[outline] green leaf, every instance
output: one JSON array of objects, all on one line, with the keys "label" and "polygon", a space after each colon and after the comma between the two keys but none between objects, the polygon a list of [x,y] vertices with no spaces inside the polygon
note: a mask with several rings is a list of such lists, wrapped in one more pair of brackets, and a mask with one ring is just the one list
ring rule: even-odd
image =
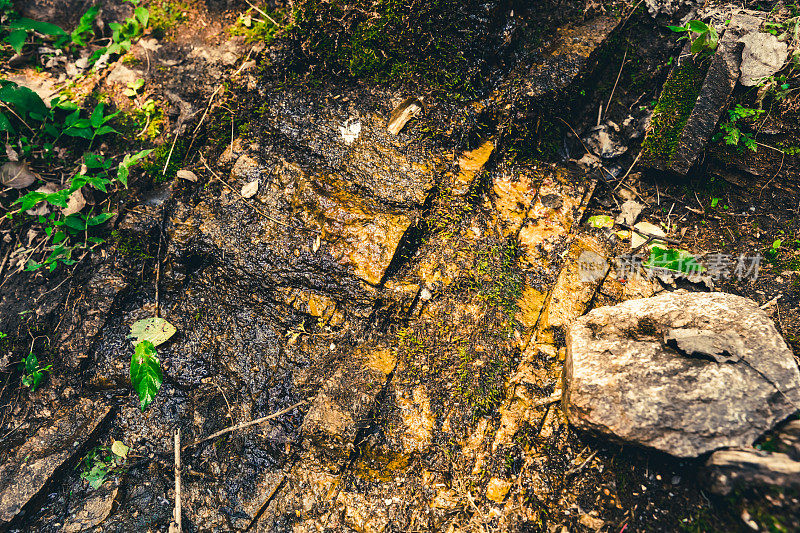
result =
[{"label": "green leaf", "polygon": [[24,374],[30,374],[35,371],[38,367],[38,359],[35,354],[31,352],[26,357],[24,361]]},{"label": "green leaf", "polygon": [[681,32],[686,32],[690,30],[687,27],[683,26],[665,26],[671,31],[680,33]]},{"label": "green leaf", "polygon": [[32,260],[29,260],[24,269],[26,271],[35,271],[42,267],[43,265],[42,263],[38,263]]},{"label": "green leaf", "polygon": [[126,154],[118,167],[117,179],[127,188],[128,184],[129,170],[131,167],[150,154],[154,150],[150,149],[143,150],[134,155]]},{"label": "green leaf", "polygon": [[15,131],[10,121],[4,113],[0,113],[0,131],[7,131],[11,133]]},{"label": "green leaf", "polygon": [[111,161],[100,155],[89,152],[84,154],[84,160],[87,168],[91,169],[102,168],[107,169],[112,165]]},{"label": "green leaf", "polygon": [[720,200],[720,198],[712,198],[711,200],[711,204],[710,204],[712,208],[715,208],[718,204]]},{"label": "green leaf", "polygon": [[651,250],[650,256],[643,266],[650,269],[664,269],[675,272],[685,274],[695,274],[704,272],[706,270],[687,250],[669,248],[665,249],[658,246],[653,246]]},{"label": "green leaf", "polygon": [[93,26],[95,19],[99,13],[100,7],[99,5],[93,5],[81,17],[78,24],[71,34],[72,42],[80,46],[85,46],[84,34],[89,34],[94,35]]},{"label": "green leaf", "polygon": [[20,210],[23,212],[33,208],[41,202],[47,199],[48,193],[37,192],[33,191],[26,194],[20,198],[17,199],[12,205],[20,204]]},{"label": "green leaf", "polygon": [[118,133],[113,127],[106,125],[104,125],[95,131],[95,135],[98,136],[105,135],[111,133]]},{"label": "green leaf", "polygon": [[71,193],[68,189],[62,189],[62,190],[52,193],[46,195],[46,201],[52,205],[62,208],[66,208],[68,198]]},{"label": "green leaf", "polygon": [[88,472],[84,472],[81,474],[81,478],[87,481],[93,489],[98,489],[103,483],[108,473],[107,468],[99,465],[94,465]]},{"label": "green leaf", "polygon": [[87,226],[94,226],[102,224],[114,216],[114,213],[102,213],[94,217],[89,218],[87,221]]},{"label": "green leaf", "polygon": [[11,45],[17,54],[20,54],[27,38],[27,31],[19,29],[11,32],[2,40],[10,45]]},{"label": "green leaf", "polygon": [[589,218],[588,223],[591,227],[598,228],[610,228],[614,226],[614,221],[612,217],[607,215],[597,215]]},{"label": "green leaf", "polygon": [[142,27],[146,27],[149,20],[149,12],[147,8],[139,6],[134,11],[134,15],[140,22]]},{"label": "green leaf", "polygon": [[104,109],[104,105],[102,102],[97,104],[90,116],[90,123],[92,127],[96,129],[100,127],[103,123]]},{"label": "green leaf", "polygon": [[31,30],[44,35],[57,36],[66,35],[66,32],[60,27],[50,23],[24,18],[20,18],[8,24],[11,29]]},{"label": "green leaf", "polygon": [[0,100],[17,108],[18,113],[30,115],[32,113],[42,116],[46,116],[48,112],[47,106],[38,94],[26,87],[22,87],[12,83],[9,83],[0,88]]},{"label": "green leaf", "polygon": [[687,23],[687,29],[692,31],[696,33],[705,33],[709,31],[709,26],[703,22],[698,20],[692,20]]},{"label": "green leaf", "polygon": [[86,128],[81,128],[71,127],[66,130],[65,129],[63,133],[68,136],[75,137],[80,137],[86,139],[92,139],[92,133],[90,129]]},{"label": "green leaf", "polygon": [[131,330],[128,337],[133,339],[134,344],[144,341],[151,342],[155,347],[165,342],[176,333],[176,328],[165,319],[155,317],[137,321],[131,326]]},{"label": "green leaf", "polygon": [[130,370],[130,376],[133,386],[139,397],[140,403],[140,408],[143,412],[154,399],[160,388],[163,381],[163,375],[159,359],[158,359],[155,347],[152,342],[145,340],[136,345],[134,354],[131,361]]},{"label": "green leaf", "polygon": [[64,218],[64,222],[67,227],[80,231],[85,231],[87,227],[86,221],[81,218],[79,214],[70,215]]},{"label": "green leaf", "polygon": [[[97,189],[103,192],[107,192],[107,186],[112,182],[108,179],[100,176],[86,176],[84,181],[88,184]],[[76,189],[80,187],[75,187]]]}]

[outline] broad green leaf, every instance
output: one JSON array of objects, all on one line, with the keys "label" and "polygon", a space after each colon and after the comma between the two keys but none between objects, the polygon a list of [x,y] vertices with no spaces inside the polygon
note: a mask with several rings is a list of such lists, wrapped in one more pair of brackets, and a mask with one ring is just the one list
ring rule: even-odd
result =
[{"label": "broad green leaf", "polygon": [[40,192],[30,192],[19,198],[11,205],[20,204],[20,210],[24,212],[34,207],[47,198],[48,194]]},{"label": "broad green leaf", "polygon": [[591,227],[598,228],[612,228],[614,225],[614,220],[611,216],[605,215],[597,215],[589,218],[587,222]]},{"label": "broad green leaf", "polygon": [[131,361],[130,370],[130,375],[133,386],[139,396],[140,404],[140,408],[143,412],[154,399],[160,388],[163,381],[163,375],[159,359],[158,359],[155,347],[152,342],[145,340],[136,345],[134,354]]},{"label": "broad green leaf", "polygon": [[24,18],[20,18],[8,24],[9,27],[13,29],[30,30],[37,32],[44,35],[57,36],[66,35],[66,32],[60,27],[50,23]]},{"label": "broad green leaf", "polygon": [[687,28],[692,31],[696,33],[704,33],[709,31],[709,26],[703,22],[698,20],[692,20],[687,23]]},{"label": "broad green leaf", "polygon": [[112,213],[102,213],[94,217],[89,218],[87,221],[87,226],[94,226],[102,224],[115,215]]},{"label": "broad green leaf", "polygon": [[129,338],[133,338],[134,344],[144,341],[151,342],[155,347],[165,342],[176,333],[176,328],[165,319],[155,317],[137,321],[131,327]]},{"label": "broad green leaf", "polygon": [[121,458],[126,458],[130,448],[126,445],[120,441],[115,440],[111,446],[111,451],[116,455]]},{"label": "broad green leaf", "polygon": [[20,54],[27,38],[27,31],[19,29],[11,32],[2,40],[10,45],[11,45],[17,54]]},{"label": "broad green leaf", "polygon": [[141,6],[134,9],[134,15],[140,22],[142,27],[146,27],[148,23],[149,19],[149,12],[147,8]]},{"label": "broad green leaf", "polygon": [[29,260],[24,269],[26,271],[35,271],[42,267],[43,265],[42,263],[38,263],[32,260]]},{"label": "broad green leaf", "polygon": [[104,105],[102,102],[97,104],[90,116],[90,123],[92,127],[96,129],[100,127],[103,123],[104,109]]},{"label": "broad green leaf", "polygon": [[84,128],[71,127],[66,130],[63,133],[68,136],[75,137],[80,137],[86,139],[92,139],[92,134],[90,129]]},{"label": "broad green leaf", "polygon": [[103,126],[96,130],[95,135],[98,136],[105,135],[111,133],[119,133],[112,127],[107,125],[103,125]]},{"label": "broad green leaf", "polygon": [[90,152],[84,153],[84,161],[87,167],[91,169],[100,168],[109,168],[111,163],[105,159],[102,155],[95,154]]},{"label": "broad green leaf", "polygon": [[39,95],[30,89],[10,83],[0,88],[0,100],[15,107],[20,114],[28,115],[34,113],[40,116],[47,115],[48,110],[46,105]]},{"label": "broad green leaf", "polygon": [[682,26],[665,26],[669,29],[674,32],[686,32],[690,30],[686,26]]},{"label": "broad green leaf", "polygon": [[83,231],[87,229],[86,221],[81,218],[78,214],[76,214],[65,217],[64,222],[67,227],[80,231]]},{"label": "broad green leaf", "polygon": [[680,249],[664,248],[653,245],[650,256],[643,266],[652,269],[664,269],[683,274],[696,274],[704,272],[706,269],[701,265],[697,261],[688,251]]},{"label": "broad green leaf", "polygon": [[84,34],[89,34],[94,35],[93,24],[100,10],[99,4],[91,7],[82,15],[78,24],[71,34],[71,39],[73,43],[79,46],[85,46]]},{"label": "broad green leaf", "polygon": [[7,131],[11,133],[15,131],[10,121],[4,113],[0,113],[0,131]]},{"label": "broad green leaf", "polygon": [[46,201],[52,205],[62,208],[66,208],[69,195],[71,192],[67,189],[61,189],[63,190],[52,193],[46,195]]},{"label": "broad green leaf", "polygon": [[88,482],[93,489],[98,489],[103,483],[108,473],[107,469],[102,466],[95,465],[87,472],[82,473],[80,477]]}]

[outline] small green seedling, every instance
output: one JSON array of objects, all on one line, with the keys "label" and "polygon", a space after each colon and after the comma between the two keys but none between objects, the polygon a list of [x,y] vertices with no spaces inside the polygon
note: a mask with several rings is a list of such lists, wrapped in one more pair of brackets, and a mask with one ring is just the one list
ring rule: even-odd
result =
[{"label": "small green seedling", "polygon": [[692,35],[695,35],[690,48],[691,53],[700,56],[707,56],[711,55],[716,51],[719,41],[719,37],[715,28],[699,20],[691,20],[683,26],[667,26],[672,31],[685,34],[678,40],[690,39]]},{"label": "small green seedling", "polygon": [[130,448],[120,441],[114,441],[110,447],[106,446],[98,446],[89,451],[83,462],[82,471],[80,477],[89,483],[93,489],[98,489],[105,481],[110,474],[124,473],[125,469],[125,464]]},{"label": "small green seedling", "polygon": [[163,383],[163,374],[160,361],[155,347],[165,342],[175,334],[176,328],[163,318],[150,318],[135,322],[131,327],[130,337],[135,345],[135,349],[130,366],[130,376],[132,384],[138,395],[142,412],[151,404]]},{"label": "small green seedling", "polygon": [[775,260],[779,253],[779,251],[783,243],[783,239],[777,239],[772,243],[771,247],[766,250],[765,254],[770,261]]},{"label": "small green seedling", "polygon": [[23,371],[23,376],[21,382],[23,386],[30,388],[31,392],[35,392],[44,376],[44,372],[50,372],[52,368],[52,365],[48,365],[44,367],[40,366],[36,355],[31,352],[20,365],[20,369]]},{"label": "small green seedling", "polygon": [[127,84],[127,88],[124,92],[125,95],[132,98],[137,96],[140,91],[144,85],[144,80],[140,78],[136,80]]}]

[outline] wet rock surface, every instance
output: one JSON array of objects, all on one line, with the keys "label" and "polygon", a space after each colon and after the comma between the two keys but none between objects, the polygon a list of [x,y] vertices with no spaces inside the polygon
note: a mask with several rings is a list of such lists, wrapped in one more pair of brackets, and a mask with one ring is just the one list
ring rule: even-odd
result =
[{"label": "wet rock surface", "polygon": [[72,406],[65,406],[57,412],[53,423],[43,427],[29,440],[24,443],[6,457],[0,470],[0,525],[6,527],[30,501],[39,495],[47,485],[53,482],[55,474],[69,464],[74,464],[78,459],[77,455],[82,452],[87,441],[92,439],[99,427],[108,417],[111,412],[110,405],[84,398]]},{"label": "wet rock surface", "polygon": [[579,428],[596,431],[626,441],[654,448],[679,457],[693,457],[725,446],[749,446],[763,433],[794,412],[800,398],[800,377],[792,354],[768,317],[750,300],[727,294],[692,294],[676,292],[648,299],[632,300],[616,306],[596,309],[574,323],[568,330],[564,409],[572,424]]},{"label": "wet rock surface", "polygon": [[[179,427],[184,437],[183,505],[185,531],[554,531],[674,529],[706,502],[693,486],[700,462],[678,462],[573,431],[584,423],[567,418],[560,404],[565,390],[565,332],[592,307],[665,291],[656,279],[628,276],[614,265],[624,234],[591,230],[581,221],[598,196],[613,206],[617,184],[564,164],[580,140],[550,129],[559,116],[576,127],[618,177],[632,164],[660,71],[629,71],[641,40],[653,49],[668,49],[674,38],[648,34],[653,22],[631,6],[553,0],[524,8],[496,2],[459,4],[452,15],[469,14],[470,27],[484,28],[474,42],[494,44],[468,57],[484,84],[472,96],[426,93],[425,78],[405,86],[346,76],[336,64],[317,62],[299,77],[279,77],[313,50],[228,39],[220,20],[193,20],[188,39],[142,39],[101,85],[116,94],[141,75],[159,86],[176,160],[196,179],[152,184],[145,177],[134,187],[108,252],[84,277],[64,283],[68,305],[56,319],[63,362],[78,396],[97,395],[117,409],[83,447],[106,446],[118,438],[132,447],[129,462],[96,492],[81,478],[81,468],[61,468],[16,530],[59,531],[93,527],[106,531],[167,530],[174,504],[173,435]],[[736,409],[747,410],[760,400],[752,430],[740,429],[737,443],[748,443],[790,411],[790,401],[741,368],[750,360],[734,334],[710,334],[706,324],[647,339],[697,369],[714,366],[746,375],[752,398]],[[142,414],[129,382],[130,323],[158,314],[175,325],[179,333],[158,348],[166,380],[152,405]],[[656,185],[649,195],[643,187],[618,202],[620,221],[630,225],[668,207]],[[343,14],[340,46],[367,15],[361,6]],[[35,410],[66,389],[55,377],[31,399]],[[279,412],[279,416],[196,445],[190,444],[222,429]],[[37,429],[23,424],[10,427],[13,444],[26,442]],[[537,143],[552,149],[550,163],[534,160],[524,150]],[[796,365],[775,381],[794,399]],[[684,2],[649,2],[671,17]],[[677,455],[690,455],[665,428],[659,428]],[[416,6],[400,24],[410,26],[430,6]],[[618,78],[618,86],[607,118],[597,118]],[[20,311],[4,294],[2,322]],[[619,374],[636,393],[647,380]],[[415,50],[439,54],[427,40],[414,40]],[[26,412],[9,406],[11,425],[26,419]],[[516,140],[514,128],[536,131],[534,139]],[[24,286],[13,286],[13,303],[28,299]],[[197,126],[203,132],[187,153],[182,151]],[[657,367],[636,360],[648,378]],[[456,78],[446,91],[458,91],[465,80]],[[587,117],[568,116],[585,104]],[[56,300],[41,312],[56,314]],[[787,357],[778,341],[769,348]],[[775,368],[753,365],[767,376]],[[780,338],[772,325],[765,338]]]}]

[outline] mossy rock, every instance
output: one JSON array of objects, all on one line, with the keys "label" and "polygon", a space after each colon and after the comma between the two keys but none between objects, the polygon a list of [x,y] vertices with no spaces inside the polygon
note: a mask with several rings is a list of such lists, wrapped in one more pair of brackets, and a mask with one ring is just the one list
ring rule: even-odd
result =
[{"label": "mossy rock", "polygon": [[642,146],[641,158],[643,164],[663,170],[668,169],[673,161],[682,134],[700,94],[709,64],[708,59],[687,58],[673,69],[664,85],[653,114],[648,132]]}]

